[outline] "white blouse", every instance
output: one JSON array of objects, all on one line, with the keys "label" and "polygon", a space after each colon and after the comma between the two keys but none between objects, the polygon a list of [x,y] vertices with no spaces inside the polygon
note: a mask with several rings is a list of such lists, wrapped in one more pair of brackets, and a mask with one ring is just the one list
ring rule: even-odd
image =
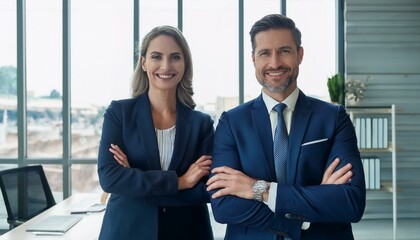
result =
[{"label": "white blouse", "polygon": [[168,170],[169,165],[171,161],[172,156],[174,147],[174,143],[176,130],[176,125],[174,125],[174,126],[168,129],[162,129],[164,130],[156,129],[155,127],[155,130],[157,138],[158,146],[160,157],[160,161],[162,170]]}]

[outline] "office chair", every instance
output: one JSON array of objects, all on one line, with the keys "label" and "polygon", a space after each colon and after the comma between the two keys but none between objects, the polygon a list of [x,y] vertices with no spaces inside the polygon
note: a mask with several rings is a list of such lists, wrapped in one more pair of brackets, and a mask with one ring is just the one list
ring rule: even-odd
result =
[{"label": "office chair", "polygon": [[7,220],[9,224],[9,229],[12,229],[38,214],[55,205],[56,203],[42,167],[41,165],[36,165],[34,166],[27,166],[0,171],[0,185],[6,209],[8,215]]}]

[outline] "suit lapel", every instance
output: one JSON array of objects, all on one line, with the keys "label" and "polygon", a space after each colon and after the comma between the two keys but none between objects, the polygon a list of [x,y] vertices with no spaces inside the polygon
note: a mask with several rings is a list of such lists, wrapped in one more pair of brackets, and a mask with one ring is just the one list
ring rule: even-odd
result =
[{"label": "suit lapel", "polygon": [[302,143],[312,111],[312,109],[308,100],[304,93],[300,91],[299,95],[293,115],[291,129],[289,135],[289,157],[287,165],[288,171],[287,177],[288,175],[287,183],[294,183],[296,178],[298,162],[298,158],[300,150],[300,147]]},{"label": "suit lapel", "polygon": [[191,129],[191,125],[188,117],[191,110],[181,104],[181,103],[177,102],[176,119],[176,132],[173,152],[171,162],[168,169],[173,170],[177,170],[182,162],[183,162],[184,156],[187,150],[188,143]]},{"label": "suit lapel", "polygon": [[139,96],[137,100],[135,109],[136,113],[134,114],[136,119],[137,129],[140,137],[140,141],[144,146],[145,151],[148,164],[150,170],[159,170],[161,169],[159,153],[158,147],[155,130],[154,126],[150,106],[150,101],[146,93]]},{"label": "suit lapel", "polygon": [[251,113],[253,121],[254,127],[256,130],[260,141],[256,141],[256,143],[259,143],[261,148],[263,149],[265,164],[268,174],[269,172],[270,179],[276,179],[274,163],[273,156],[273,141],[269,116],[266,106],[262,98],[261,94],[255,101],[253,107],[252,113]]}]

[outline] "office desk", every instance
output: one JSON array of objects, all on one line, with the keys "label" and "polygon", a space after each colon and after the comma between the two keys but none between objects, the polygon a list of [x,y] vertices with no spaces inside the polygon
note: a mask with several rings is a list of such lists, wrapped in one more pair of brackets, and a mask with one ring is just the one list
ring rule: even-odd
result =
[{"label": "office desk", "polygon": [[94,203],[100,202],[100,194],[80,193],[73,195],[66,199],[58,203],[54,206],[10,231],[0,236],[0,240],[53,240],[57,239],[64,240],[96,240],[98,237],[103,217],[105,211],[97,213],[83,214],[83,218],[75,225],[62,235],[54,236],[38,236],[26,231],[27,228],[33,224],[41,221],[51,215],[70,215],[70,209],[77,203],[84,200],[91,201]]}]

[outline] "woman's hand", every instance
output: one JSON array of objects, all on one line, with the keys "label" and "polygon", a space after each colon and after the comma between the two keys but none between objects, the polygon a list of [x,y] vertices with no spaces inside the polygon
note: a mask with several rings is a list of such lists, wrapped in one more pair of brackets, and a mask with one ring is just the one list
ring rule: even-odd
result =
[{"label": "woman's hand", "polygon": [[178,178],[178,189],[181,190],[188,189],[194,187],[199,181],[202,177],[207,176],[211,173],[210,172],[212,161],[212,156],[204,155],[203,155],[195,162],[190,166],[188,170],[185,174]]},{"label": "woman's hand", "polygon": [[110,152],[114,154],[114,159],[121,165],[127,168],[130,168],[130,165],[128,161],[127,157],[124,153],[117,145],[113,144],[111,144],[111,147],[109,149]]}]

